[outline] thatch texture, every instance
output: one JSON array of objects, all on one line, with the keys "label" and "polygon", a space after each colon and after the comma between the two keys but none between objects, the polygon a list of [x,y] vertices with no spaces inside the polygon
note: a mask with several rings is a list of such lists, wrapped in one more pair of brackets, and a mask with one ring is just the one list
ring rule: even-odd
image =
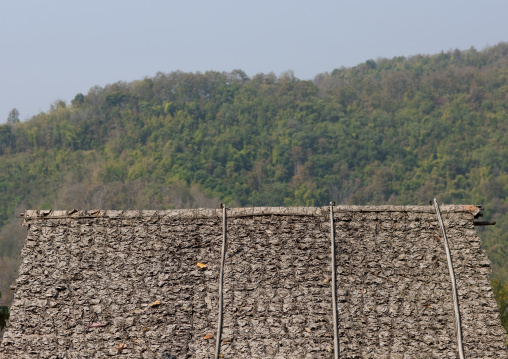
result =
[{"label": "thatch texture", "polygon": [[[218,290],[222,237],[222,210],[179,210],[175,211],[128,211],[26,212],[25,221],[29,228],[8,328],[0,348],[0,358],[102,358],[114,355],[132,358],[213,358],[218,312]],[[451,286],[442,237],[433,207],[380,207],[336,206],[335,211],[337,278],[337,299],[341,358],[458,358]],[[329,209],[325,208],[262,208],[228,209],[228,241],[224,274],[224,321],[221,352],[224,358],[332,358],[333,345]],[[466,358],[506,358],[505,337],[489,283],[490,266],[473,225],[473,217],[479,210],[473,206],[442,206],[442,211],[452,254],[458,291]]]}]

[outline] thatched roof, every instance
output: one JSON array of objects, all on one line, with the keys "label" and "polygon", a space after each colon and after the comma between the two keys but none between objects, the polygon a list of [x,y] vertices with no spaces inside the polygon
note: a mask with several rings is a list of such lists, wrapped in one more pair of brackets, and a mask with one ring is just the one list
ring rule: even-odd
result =
[{"label": "thatched roof", "polygon": [[[16,286],[10,321],[0,348],[0,358],[103,358],[114,354],[129,358],[213,358],[218,320],[218,294],[222,239],[222,210],[199,210],[158,211],[26,211],[24,221],[29,228]],[[338,331],[341,358],[458,358],[457,339],[451,284],[441,230],[433,206],[365,207],[336,205],[335,210]],[[333,349],[333,335],[329,207],[317,208],[262,208],[228,209],[227,231],[228,237],[224,275],[224,310],[221,352],[224,358],[331,358]],[[489,281],[490,265],[473,225],[478,208],[471,206],[441,206],[456,279],[465,358],[506,358],[505,337]]]}]

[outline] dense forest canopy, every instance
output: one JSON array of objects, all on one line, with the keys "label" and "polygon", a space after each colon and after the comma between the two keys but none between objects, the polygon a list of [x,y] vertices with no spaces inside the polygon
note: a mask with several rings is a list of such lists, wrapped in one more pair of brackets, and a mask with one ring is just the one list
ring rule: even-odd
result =
[{"label": "dense forest canopy", "polygon": [[479,229],[492,264],[500,306],[505,310],[508,276],[508,61],[508,43],[502,43],[484,50],[450,51],[431,56],[370,60],[351,68],[343,68],[319,75],[312,81],[299,80],[290,72],[277,76],[271,73],[249,77],[243,71],[194,73],[157,73],[154,77],[128,83],[120,82],[104,87],[94,87],[86,94],[77,94],[72,102],[56,101],[48,113],[42,113],[25,122],[12,121],[0,127],[0,207],[0,288],[5,305],[10,299],[8,287],[15,276],[18,255],[25,233],[16,214],[26,208],[55,209],[87,208],[128,209],[153,209],[193,207],[216,207],[220,201],[230,206],[319,206],[333,200],[340,204],[426,204],[434,197],[445,203],[483,204],[488,219],[497,220],[497,226]]}]

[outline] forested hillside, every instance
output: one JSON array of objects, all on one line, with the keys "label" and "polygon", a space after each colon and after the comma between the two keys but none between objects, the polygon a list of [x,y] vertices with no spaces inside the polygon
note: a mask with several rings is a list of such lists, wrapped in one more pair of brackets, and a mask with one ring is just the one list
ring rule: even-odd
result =
[{"label": "forested hillside", "polygon": [[78,93],[70,105],[56,100],[49,112],[41,114],[24,123],[11,122],[0,127],[0,223],[0,290],[5,304],[10,300],[8,287],[13,278],[25,230],[20,224],[19,213],[26,208],[152,209],[192,207],[216,207],[221,200],[229,206],[319,206],[333,200],[340,204],[426,204],[435,196],[443,203],[483,204],[487,219],[498,221],[497,226],[479,229],[493,266],[499,299],[507,302],[508,260],[508,43],[502,43],[485,50],[452,51],[431,56],[370,60],[355,67],[338,69],[318,76],[312,81],[299,80],[290,72],[281,75],[259,74],[250,78],[240,70],[229,73],[159,73],[153,77],[129,83],[120,82],[104,87],[94,87],[85,95]]}]

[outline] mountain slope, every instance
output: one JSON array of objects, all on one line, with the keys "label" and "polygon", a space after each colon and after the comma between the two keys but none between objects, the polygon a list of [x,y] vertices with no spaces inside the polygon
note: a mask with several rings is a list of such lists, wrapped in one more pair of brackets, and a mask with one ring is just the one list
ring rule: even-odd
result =
[{"label": "mountain slope", "polygon": [[499,221],[495,227],[479,229],[501,288],[508,279],[508,264],[505,259],[508,251],[508,138],[508,44],[502,43],[483,51],[469,50],[406,58],[370,60],[353,68],[344,68],[316,76],[314,81],[297,80],[291,72],[280,75],[259,74],[251,78],[239,70],[228,73],[162,73],[139,81],[92,88],[87,95],[78,94],[70,105],[58,100],[49,112],[41,114],[24,123],[0,126],[0,219],[3,229],[0,235],[0,265],[7,269],[0,271],[2,299],[8,301],[7,287],[12,278],[20,243],[19,220],[15,220],[15,214],[25,208],[169,208],[217,206],[220,200],[230,206],[323,205],[333,200],[340,204],[425,204],[434,197],[445,203],[483,204],[489,219]]}]

